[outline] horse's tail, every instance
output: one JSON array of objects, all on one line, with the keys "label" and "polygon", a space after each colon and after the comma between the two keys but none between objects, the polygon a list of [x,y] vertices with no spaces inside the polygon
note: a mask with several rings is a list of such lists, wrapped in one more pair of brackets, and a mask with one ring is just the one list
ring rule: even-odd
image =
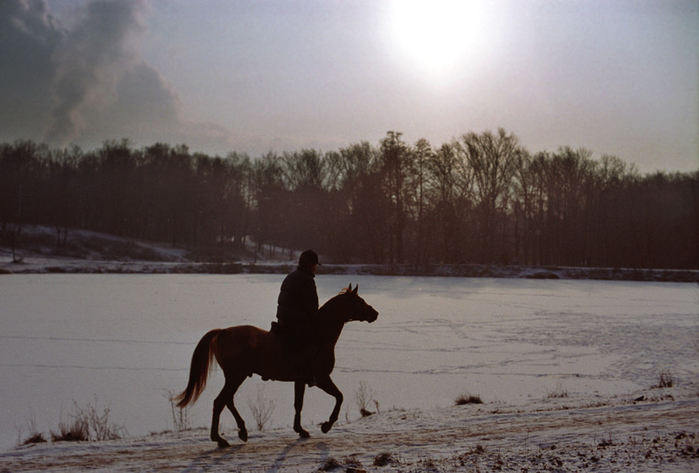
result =
[{"label": "horse's tail", "polygon": [[185,390],[173,399],[177,403],[177,407],[183,408],[189,404],[196,402],[205,387],[212,360],[214,356],[215,340],[222,331],[222,329],[214,329],[205,334],[196,346],[192,358],[188,384]]}]

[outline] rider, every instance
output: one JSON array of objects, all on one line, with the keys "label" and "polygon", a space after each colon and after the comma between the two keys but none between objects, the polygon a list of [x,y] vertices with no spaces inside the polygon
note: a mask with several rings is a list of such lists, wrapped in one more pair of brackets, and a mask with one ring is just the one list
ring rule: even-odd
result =
[{"label": "rider", "polygon": [[317,254],[312,250],[306,250],[300,256],[297,269],[288,275],[282,283],[278,299],[277,318],[285,347],[296,358],[297,380],[302,381],[310,386],[314,386],[315,382],[310,365],[318,350],[318,343],[313,324],[313,317],[319,306],[316,286],[314,281],[316,268],[319,264]]}]

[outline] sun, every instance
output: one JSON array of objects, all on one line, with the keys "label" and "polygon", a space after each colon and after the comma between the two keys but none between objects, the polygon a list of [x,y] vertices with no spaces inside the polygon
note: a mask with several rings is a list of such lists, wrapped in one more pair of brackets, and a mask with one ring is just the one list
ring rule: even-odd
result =
[{"label": "sun", "polygon": [[476,57],[485,45],[487,30],[482,1],[474,0],[393,0],[390,5],[388,32],[401,60],[432,76],[444,75],[452,71],[470,57]]}]

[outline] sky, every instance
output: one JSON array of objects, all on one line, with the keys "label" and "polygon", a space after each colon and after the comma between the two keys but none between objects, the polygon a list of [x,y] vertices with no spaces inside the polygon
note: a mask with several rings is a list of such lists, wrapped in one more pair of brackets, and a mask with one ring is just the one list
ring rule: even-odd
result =
[{"label": "sky", "polygon": [[29,139],[59,147],[75,144],[85,149],[96,149],[106,140],[128,138],[137,148],[159,142],[188,145],[191,151],[223,156],[233,151],[256,157],[271,152],[292,152],[307,148],[330,152],[365,140],[376,145],[390,131],[398,131],[409,145],[424,137],[436,148],[470,132],[503,129],[516,135],[529,152],[556,151],[563,146],[590,149],[595,157],[614,155],[644,171],[690,172],[699,169],[699,4],[698,0],[523,0],[459,1],[439,0],[0,0],[0,142]]}]

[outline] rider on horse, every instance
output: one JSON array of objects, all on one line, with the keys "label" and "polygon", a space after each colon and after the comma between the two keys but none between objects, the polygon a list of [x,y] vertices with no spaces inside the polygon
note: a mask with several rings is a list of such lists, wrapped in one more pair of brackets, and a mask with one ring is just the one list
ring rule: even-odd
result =
[{"label": "rider on horse", "polygon": [[317,254],[311,250],[307,250],[300,255],[298,267],[283,280],[278,298],[277,325],[273,324],[273,329],[281,335],[284,349],[291,356],[295,358],[298,375],[298,379],[311,386],[315,385],[315,380],[310,368],[311,362],[315,356],[319,346],[315,329],[312,324],[313,316],[317,311],[319,306],[317,291],[314,280],[316,268],[319,264]]}]

